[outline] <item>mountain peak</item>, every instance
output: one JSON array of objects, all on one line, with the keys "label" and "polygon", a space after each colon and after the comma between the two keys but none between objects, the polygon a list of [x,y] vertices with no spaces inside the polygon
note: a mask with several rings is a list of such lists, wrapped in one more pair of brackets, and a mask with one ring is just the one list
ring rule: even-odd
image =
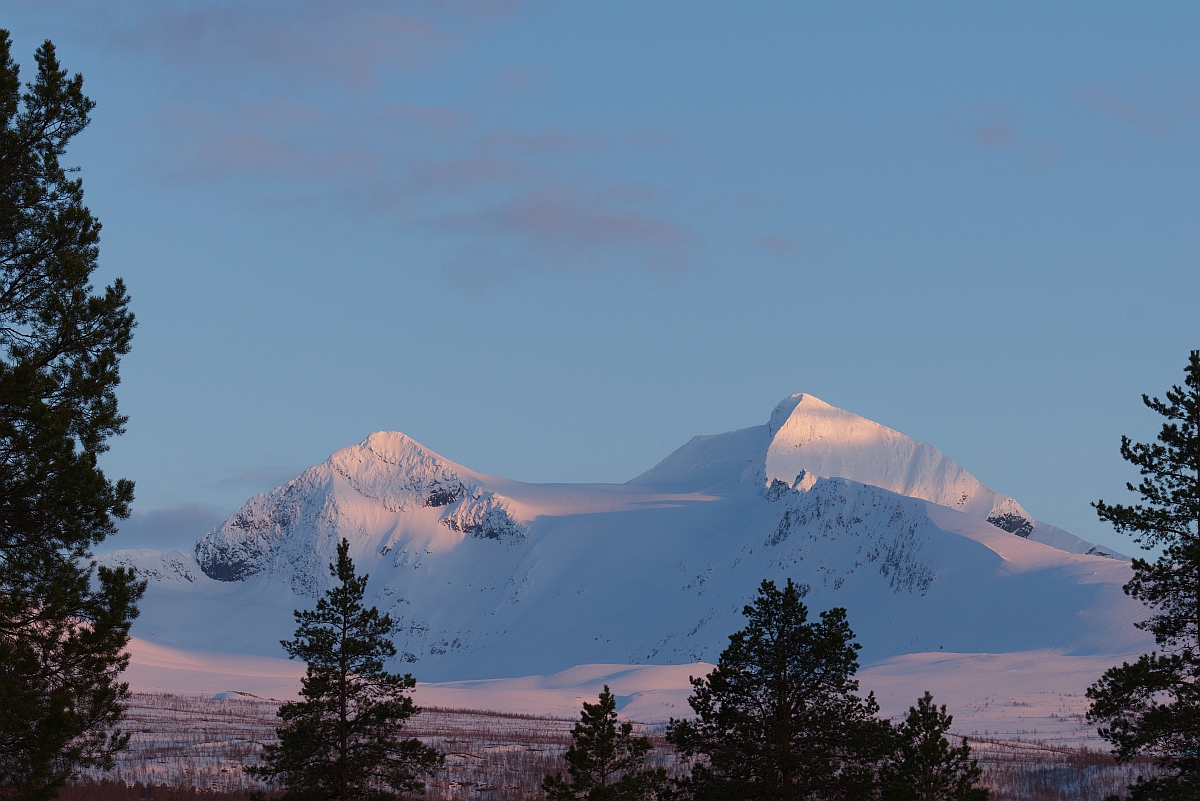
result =
[{"label": "mountain peak", "polygon": [[936,448],[853,413],[830,405],[810,395],[798,394],[789,397],[776,406],[769,425],[771,435],[765,459],[766,481],[781,480],[791,484],[802,471],[825,477],[843,477],[960,510],[982,518],[1007,512],[1031,519],[1013,500],[997,494]]},{"label": "mountain peak", "polygon": [[845,478],[951,508],[986,521],[1007,532],[1072,552],[1119,556],[1056,528],[1035,520],[1015,499],[995,492],[938,449],[871,420],[832,405],[810,394],[796,393],[776,404],[767,424],[724,434],[696,437],[630,484],[669,486],[677,491],[700,491],[749,480],[770,486],[777,482],[792,488],[799,477]]},{"label": "mountain peak", "polygon": [[795,393],[781,401],[773,410],[768,424],[770,433],[772,437],[782,429],[797,409],[803,407],[803,412],[810,414],[818,414],[825,410],[842,411],[809,394],[801,393]]},{"label": "mountain peak", "polygon": [[392,466],[411,469],[420,466],[446,465],[461,468],[405,434],[397,431],[378,431],[368,435],[360,444],[338,450],[330,457],[331,461],[339,461],[339,457],[345,459],[351,455],[366,456]]},{"label": "mountain peak", "polygon": [[[195,547],[196,561],[207,576],[222,581],[238,581],[265,571],[280,569],[292,576],[295,590],[308,596],[322,590],[325,576],[320,569],[342,535],[364,551],[381,548],[383,553],[406,545],[421,549],[449,549],[467,537],[507,541],[523,537],[525,528],[516,518],[508,499],[480,483],[485,477],[442,457],[401,432],[374,432],[357,445],[341,449],[284,486],[251,499],[223,524],[204,536]],[[298,563],[318,569],[295,570]]]},{"label": "mountain peak", "polygon": [[879,441],[884,432],[899,434],[877,423],[827,403],[810,394],[798,393],[790,396],[779,403],[773,411],[768,425],[770,434],[773,440],[781,436],[790,441],[806,441],[831,437],[841,440],[860,440]]}]

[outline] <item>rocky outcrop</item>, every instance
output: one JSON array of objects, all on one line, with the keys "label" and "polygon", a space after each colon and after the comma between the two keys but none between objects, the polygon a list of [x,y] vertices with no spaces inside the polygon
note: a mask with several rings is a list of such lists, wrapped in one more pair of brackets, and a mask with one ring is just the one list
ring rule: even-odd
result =
[{"label": "rocky outcrop", "polygon": [[195,560],[205,575],[220,581],[237,582],[266,571],[289,573],[292,586],[307,593],[319,591],[323,583],[323,554],[343,536],[353,541],[375,537],[382,521],[393,520],[392,528],[408,519],[427,523],[431,513],[438,514],[433,521],[446,530],[479,539],[511,541],[523,537],[525,530],[505,498],[481,485],[475,474],[438,456],[401,433],[379,432],[353,447],[342,450],[282,487],[251,499],[221,526],[204,536],[195,547]]}]

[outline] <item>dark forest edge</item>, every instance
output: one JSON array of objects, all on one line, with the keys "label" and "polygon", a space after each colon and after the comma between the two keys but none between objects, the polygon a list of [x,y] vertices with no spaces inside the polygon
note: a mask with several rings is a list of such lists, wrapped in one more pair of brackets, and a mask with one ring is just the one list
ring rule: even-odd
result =
[{"label": "dark forest edge", "polygon": [[115,520],[129,517],[134,485],[125,479],[111,481],[97,466],[110,438],[123,433],[125,420],[116,403],[120,359],[129,352],[134,322],[124,284],[118,279],[99,292],[89,282],[98,265],[100,223],[84,204],[82,180],[61,163],[69,142],[87,126],[94,103],[83,93],[83,78],[63,69],[49,40],[37,48],[35,78],[22,87],[8,32],[0,29],[0,798],[43,801],[81,768],[108,768],[129,737],[118,729],[130,691],[119,678],[129,659],[123,652],[144,586],[130,570],[94,567],[91,549],[116,531]]}]

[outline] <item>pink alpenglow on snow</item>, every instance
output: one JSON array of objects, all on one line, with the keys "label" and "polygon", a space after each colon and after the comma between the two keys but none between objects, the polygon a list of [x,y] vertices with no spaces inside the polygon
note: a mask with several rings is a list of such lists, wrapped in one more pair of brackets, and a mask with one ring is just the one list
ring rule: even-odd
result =
[{"label": "pink alpenglow on snow", "polygon": [[[1059,699],[1083,692],[1097,665],[1150,648],[1150,638],[1133,626],[1145,611],[1120,590],[1132,572],[1126,559],[1034,519],[1015,499],[996,493],[935,448],[805,394],[781,401],[765,425],[693,439],[650,470],[624,484],[531,484],[485,475],[443,458],[400,433],[378,432],[243,507],[199,541],[192,552],[119,551],[102,556],[104,563],[135,566],[151,584],[134,632],[140,641],[205,656],[201,663],[222,677],[219,653],[231,654],[228,677],[247,675],[246,687],[287,686],[293,674],[258,663],[258,675],[246,668],[248,657],[282,657],[277,641],[292,634],[292,609],[310,605],[325,591],[336,542],[348,538],[356,565],[371,576],[366,598],[396,621],[397,670],[415,673],[427,704],[479,706],[517,711],[554,710],[627,675],[626,714],[649,719],[686,711],[686,666],[714,662],[742,621],[741,610],[763,579],[797,582],[812,613],[843,605],[862,645],[864,686],[895,687],[899,713],[935,678],[964,703],[1017,674],[1028,691]],[[168,664],[141,645],[134,649],[137,684],[208,671]]]}]

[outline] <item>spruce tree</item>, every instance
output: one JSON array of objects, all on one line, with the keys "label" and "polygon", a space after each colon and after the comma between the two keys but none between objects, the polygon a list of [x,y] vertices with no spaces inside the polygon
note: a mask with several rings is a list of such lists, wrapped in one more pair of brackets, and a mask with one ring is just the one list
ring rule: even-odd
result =
[{"label": "spruce tree", "polygon": [[896,752],[883,777],[883,801],[987,801],[990,790],[975,786],[982,773],[975,760],[971,758],[969,744],[964,736],[959,747],[951,747],[945,735],[953,721],[945,706],[938,707],[929,692],[925,692],[916,707],[911,707],[906,718],[895,730]]},{"label": "spruce tree", "polygon": [[865,699],[856,695],[857,645],[842,608],[829,609],[813,623],[791,579],[781,592],[772,581],[764,581],[753,604],[744,608],[748,626],[731,636],[716,668],[706,677],[692,680],[694,691],[689,700],[697,718],[671,721],[667,737],[685,757],[695,759],[690,777],[684,784],[686,791],[696,799],[868,799],[878,789],[878,772],[891,748],[890,725],[875,718],[879,708],[872,694]]},{"label": "spruce tree", "polygon": [[128,659],[122,653],[143,587],[128,570],[94,569],[90,550],[115,530],[114,518],[128,517],[133,483],[108,480],[96,463],[109,438],[122,432],[125,418],[118,413],[115,393],[120,357],[128,352],[134,322],[121,280],[97,293],[88,281],[97,266],[100,225],[83,203],[82,181],[60,162],[71,139],[86,127],[93,104],[82,92],[83,79],[62,69],[48,40],[36,52],[37,76],[22,89],[7,30],[0,32],[0,798],[46,799],[80,767],[106,767],[128,738],[116,730],[129,690],[118,678]]},{"label": "spruce tree", "polygon": [[389,616],[361,605],[369,576],[356,577],[347,539],[342,539],[337,550],[337,562],[328,567],[339,584],[331,588],[312,610],[295,610],[297,626],[294,640],[280,642],[290,656],[307,662],[300,701],[282,704],[277,714],[284,724],[277,730],[278,742],[264,747],[263,765],[249,768],[247,772],[284,785],[288,801],[358,800],[387,801],[401,793],[420,792],[425,787],[421,777],[441,767],[445,758],[438,750],[401,735],[404,722],[420,711],[408,694],[416,685],[411,675],[388,673],[384,663],[397,654],[390,638],[394,625]]},{"label": "spruce tree", "polygon": [[1160,650],[1108,670],[1087,692],[1092,701],[1088,718],[1099,725],[1099,734],[1112,744],[1114,755],[1122,762],[1142,754],[1154,757],[1160,770],[1154,778],[1139,777],[1129,796],[1135,799],[1200,798],[1200,351],[1192,350],[1186,367],[1184,386],[1173,386],[1162,400],[1143,395],[1143,404],[1166,419],[1154,443],[1136,443],[1123,435],[1120,455],[1140,470],[1141,483],[1126,485],[1142,501],[1134,505],[1108,504],[1102,500],[1093,504],[1100,518],[1113,524],[1117,531],[1131,534],[1144,549],[1161,548],[1157,560],[1133,559],[1133,575],[1124,592],[1146,604],[1153,614],[1138,626],[1152,633]]},{"label": "spruce tree", "polygon": [[645,759],[653,747],[648,737],[634,737],[631,722],[618,723],[615,698],[606,684],[595,705],[584,701],[580,722],[576,723],[572,732],[572,744],[564,755],[568,768],[569,781],[560,774],[545,777],[543,788],[547,801],[574,801],[579,798],[594,801],[649,801],[661,797],[668,783],[664,768],[650,769],[645,767]]}]

